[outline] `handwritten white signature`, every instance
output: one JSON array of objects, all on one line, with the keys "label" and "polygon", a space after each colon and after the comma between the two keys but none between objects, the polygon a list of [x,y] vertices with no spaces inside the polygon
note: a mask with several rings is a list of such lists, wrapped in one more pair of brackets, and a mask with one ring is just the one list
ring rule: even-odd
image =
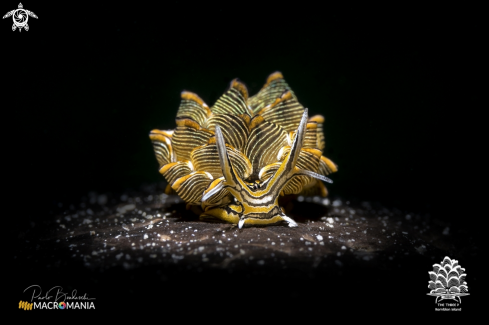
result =
[{"label": "handwritten white signature", "polygon": [[42,296],[42,288],[38,285],[31,285],[24,290],[24,293],[30,289],[32,290],[31,303],[34,299],[41,300],[50,300],[54,298],[55,302],[59,301],[76,300],[94,300],[97,298],[89,298],[86,293],[82,295],[77,296],[77,291],[75,288],[71,293],[71,295],[63,292],[63,288],[60,286],[55,286],[50,289]]}]

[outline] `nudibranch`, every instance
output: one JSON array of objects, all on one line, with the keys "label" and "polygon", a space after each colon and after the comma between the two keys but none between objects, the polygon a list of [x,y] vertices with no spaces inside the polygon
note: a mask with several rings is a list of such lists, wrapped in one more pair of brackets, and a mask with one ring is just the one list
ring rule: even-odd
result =
[{"label": "nudibranch", "polygon": [[168,182],[165,192],[171,194],[176,192],[187,204],[188,209],[198,205],[201,220],[218,219],[235,224],[240,228],[244,226],[286,223],[291,227],[297,226],[296,222],[285,214],[278,202],[279,196],[294,194],[327,196],[327,189],[321,181],[333,182],[325,176],[337,171],[337,166],[329,159],[322,155],[325,145],[323,130],[324,117],[318,115],[308,118],[308,110],[301,105],[279,71],[269,76],[264,86],[256,95],[249,97],[246,86],[236,78],[228,89],[211,108],[196,94],[184,90],[181,94],[181,101],[176,118],[176,128],[172,130],[151,130],[150,135],[160,172]]}]

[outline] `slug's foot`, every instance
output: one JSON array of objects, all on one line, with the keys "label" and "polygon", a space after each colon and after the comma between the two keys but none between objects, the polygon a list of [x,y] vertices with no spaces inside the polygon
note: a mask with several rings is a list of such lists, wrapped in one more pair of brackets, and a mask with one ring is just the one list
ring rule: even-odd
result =
[{"label": "slug's foot", "polygon": [[207,209],[204,213],[200,214],[199,219],[203,221],[223,221],[234,224],[238,224],[239,220],[239,214],[235,213],[235,209],[234,205],[230,205],[225,207],[218,207]]},{"label": "slug's foot", "polygon": [[221,219],[214,216],[203,213],[201,215],[200,213],[199,220],[202,221],[216,223],[221,223],[225,222]]},{"label": "slug's foot", "polygon": [[288,224],[289,227],[298,227],[298,225],[294,220],[287,216],[282,214],[283,215],[276,215],[271,218],[267,219],[251,218],[241,217],[238,223],[238,228],[242,228],[245,226],[261,226],[274,225],[279,224],[284,222]]},{"label": "slug's foot", "polygon": [[281,216],[284,221],[287,222],[289,227],[298,227],[298,224],[292,219],[291,218],[284,215]]},{"label": "slug's foot", "polygon": [[277,214],[270,218],[264,218],[246,217],[241,214],[241,206],[235,205],[230,205],[222,207],[207,208],[205,212],[200,214],[199,219],[203,221],[209,221],[214,222],[223,221],[237,225],[239,229],[248,226],[260,226],[277,225],[285,222],[289,227],[297,227],[298,225],[293,219],[289,217],[282,213]]}]

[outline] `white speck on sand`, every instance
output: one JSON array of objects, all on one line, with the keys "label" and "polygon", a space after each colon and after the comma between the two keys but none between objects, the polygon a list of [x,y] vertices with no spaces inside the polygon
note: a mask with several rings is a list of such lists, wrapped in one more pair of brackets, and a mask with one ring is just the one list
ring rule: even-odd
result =
[{"label": "white speck on sand", "polygon": [[342,201],[340,200],[334,200],[332,204],[334,207],[337,207],[342,205]]},{"label": "white speck on sand", "polygon": [[135,205],[133,204],[129,204],[122,207],[118,208],[117,207],[117,211],[122,214],[135,209]]},{"label": "white speck on sand", "polygon": [[419,254],[424,254],[426,251],[426,246],[424,245],[421,245],[415,249],[417,250]]}]

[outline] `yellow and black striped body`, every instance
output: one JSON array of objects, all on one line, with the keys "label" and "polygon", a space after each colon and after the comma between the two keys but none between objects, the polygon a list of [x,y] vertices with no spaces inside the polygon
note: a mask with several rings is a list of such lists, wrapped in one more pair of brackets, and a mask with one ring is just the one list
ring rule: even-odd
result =
[{"label": "yellow and black striped body", "polygon": [[182,91],[182,100],[176,118],[177,127],[170,131],[153,130],[150,134],[161,173],[169,183],[166,192],[177,194],[190,205],[199,205],[204,211],[201,215],[202,220],[213,218],[240,225],[265,225],[285,221],[291,226],[296,226],[295,222],[285,215],[278,203],[278,196],[287,194],[316,195],[327,196],[327,191],[321,180],[330,182],[326,175],[337,171],[337,166],[322,154],[325,145],[322,124],[325,119],[321,116],[307,117],[307,110],[297,100],[280,73],[276,72],[269,76],[265,85],[255,96],[249,97],[246,87],[236,79],[232,81],[230,89],[210,108],[195,94]]}]

